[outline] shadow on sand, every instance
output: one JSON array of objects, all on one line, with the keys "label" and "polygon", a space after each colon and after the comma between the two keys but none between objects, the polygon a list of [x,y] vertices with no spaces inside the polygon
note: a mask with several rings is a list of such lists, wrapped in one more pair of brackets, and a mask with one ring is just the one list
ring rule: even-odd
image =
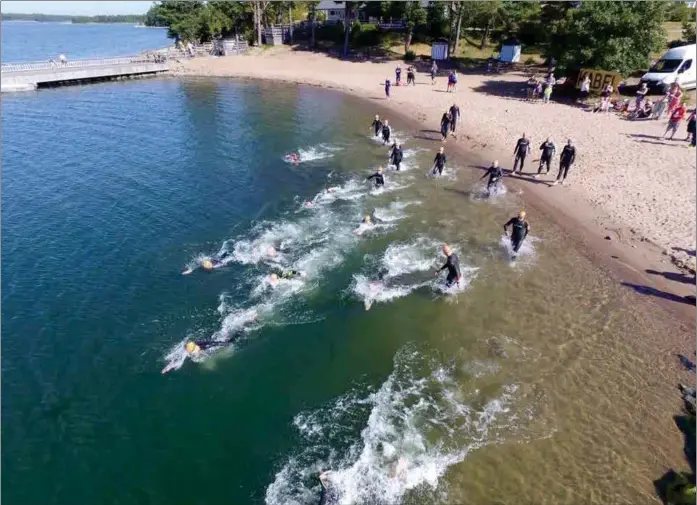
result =
[{"label": "shadow on sand", "polygon": [[697,300],[694,295],[683,296],[675,295],[675,294],[663,291],[651,287],[625,282],[621,282],[622,285],[633,289],[640,294],[655,296],[666,300],[693,305],[697,305]]}]

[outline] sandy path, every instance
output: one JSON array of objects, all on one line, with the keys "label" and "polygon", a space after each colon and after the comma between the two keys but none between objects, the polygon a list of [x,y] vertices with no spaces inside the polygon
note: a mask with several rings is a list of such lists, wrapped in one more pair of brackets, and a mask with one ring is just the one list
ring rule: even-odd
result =
[{"label": "sandy path", "polygon": [[[556,176],[559,152],[568,137],[572,138],[577,148],[577,161],[569,176],[570,186],[549,188],[543,184],[521,183],[526,191],[543,200],[548,212],[564,214],[592,228],[596,239],[610,236],[617,245],[624,245],[623,256],[636,272],[657,266],[664,270],[669,259],[660,252],[686,258],[685,250],[694,251],[696,240],[695,224],[697,211],[695,151],[687,146],[685,122],[680,128],[674,142],[659,140],[665,129],[666,121],[627,121],[613,115],[592,114],[561,103],[530,103],[513,97],[523,94],[525,76],[519,73],[489,76],[477,75],[461,75],[456,93],[445,93],[445,77],[439,77],[434,87],[426,74],[418,73],[416,87],[393,87],[390,100],[384,98],[383,83],[386,77],[393,80],[396,63],[346,62],[318,53],[296,52],[286,48],[275,48],[227,58],[200,58],[173,65],[174,75],[221,76],[265,79],[335,88],[364,98],[379,101],[380,107],[388,108],[422,122],[424,130],[437,130],[442,112],[456,102],[462,113],[459,140],[448,140],[447,149],[468,150],[485,160],[499,158],[503,168],[511,168],[513,148],[521,133],[525,132],[531,140],[533,154],[527,161],[526,172],[535,171],[539,145],[549,136],[556,142],[558,151],[548,182]],[[425,136],[436,137],[434,133],[423,132]]]}]

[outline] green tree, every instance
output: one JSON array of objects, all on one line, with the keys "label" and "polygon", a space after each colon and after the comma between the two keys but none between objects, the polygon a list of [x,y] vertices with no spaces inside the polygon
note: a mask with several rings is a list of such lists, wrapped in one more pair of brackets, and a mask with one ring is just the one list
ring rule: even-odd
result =
[{"label": "green tree", "polygon": [[666,12],[666,21],[677,22],[683,22],[691,20],[694,20],[695,16],[693,8],[688,7],[684,1],[678,1],[674,0],[669,3]]},{"label": "green tree", "polygon": [[696,28],[696,23],[685,19],[682,23],[682,39],[687,42],[691,43],[695,43],[697,41]]},{"label": "green tree", "polygon": [[155,26],[159,27],[166,26],[166,21],[161,15],[159,11],[159,4],[153,4],[149,9],[145,17],[144,24],[147,26]]},{"label": "green tree", "polygon": [[405,54],[408,52],[411,44],[415,27],[426,23],[427,17],[426,10],[422,7],[418,1],[395,1],[390,3],[389,11],[391,16],[405,22]]},{"label": "green tree", "polygon": [[435,2],[431,1],[426,8],[426,22],[428,34],[430,37],[435,38],[444,37],[447,33],[446,28],[447,26],[446,11],[442,2]]},{"label": "green tree", "polygon": [[666,3],[658,1],[596,1],[582,3],[578,9],[573,9],[568,18],[561,21],[555,27],[547,54],[556,58],[558,67],[562,72],[581,67],[595,68],[619,72],[625,75],[637,69],[648,67],[650,53],[658,51],[665,47],[666,35],[662,25],[665,17]]}]

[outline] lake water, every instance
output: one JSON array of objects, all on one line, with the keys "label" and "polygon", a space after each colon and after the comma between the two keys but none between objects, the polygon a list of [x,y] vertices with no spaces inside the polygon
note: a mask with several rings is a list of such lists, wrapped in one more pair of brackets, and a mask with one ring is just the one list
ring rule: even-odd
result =
[{"label": "lake water", "polygon": [[47,23],[16,21],[3,21],[0,34],[1,40],[0,50],[3,63],[46,61],[51,57],[57,60],[58,54],[65,54],[68,59],[76,59],[123,56],[131,56],[147,50],[159,49],[171,44],[171,40],[166,38],[167,28],[136,27],[129,24],[87,24]]},{"label": "lake water", "polygon": [[[164,78],[51,89],[2,97],[3,216],[2,261],[3,498],[9,503],[42,504],[148,503],[153,504],[318,503],[317,471],[333,469],[332,486],[341,503],[595,504],[654,503],[652,482],[669,466],[682,467],[680,438],[672,419],[677,368],[661,334],[677,329],[656,310],[642,306],[582,257],[558,228],[531,212],[532,233],[517,262],[511,263],[500,226],[523,205],[512,191],[487,199],[470,160],[452,159],[442,179],[425,178],[437,144],[418,139],[418,127],[391,120],[407,154],[402,173],[387,172],[387,188],[377,191],[363,179],[386,160],[386,148],[370,136],[367,127],[375,111],[363,102],[315,88],[227,80]],[[449,241],[461,258],[462,287],[447,293],[432,272],[444,262],[438,245]],[[196,362],[183,358],[186,339],[227,339],[233,335],[235,344]],[[229,253],[219,269],[182,276],[180,271],[224,250]],[[307,275],[272,288],[265,281],[271,270],[298,269]],[[377,226],[354,233],[366,213],[377,219]],[[304,161],[295,167],[282,158],[297,151]],[[271,259],[266,254],[272,244],[279,252]]]}]

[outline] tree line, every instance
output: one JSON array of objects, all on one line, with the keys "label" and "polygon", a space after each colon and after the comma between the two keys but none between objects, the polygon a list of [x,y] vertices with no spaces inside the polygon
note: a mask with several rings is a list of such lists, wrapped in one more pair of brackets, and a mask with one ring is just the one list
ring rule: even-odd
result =
[{"label": "tree line", "polygon": [[[347,21],[330,28],[317,25],[324,13],[317,10],[318,1],[275,2],[260,0],[246,2],[169,0],[156,2],[145,16],[145,25],[167,27],[169,37],[177,40],[202,42],[235,34],[261,45],[264,28],[274,25],[291,25],[290,39],[306,38],[313,47],[319,39],[329,39],[343,46],[343,55],[347,55],[352,47],[379,46],[388,33],[372,25],[360,25],[358,12],[364,17],[403,22],[402,34],[405,55],[409,55],[412,41],[427,42],[444,37],[450,42],[451,54],[459,55],[465,43],[484,49],[511,39],[517,40],[525,47],[533,47],[548,59],[554,58],[562,72],[582,67],[599,68],[627,74],[635,70],[647,68],[652,53],[660,52],[668,44],[664,21],[683,22],[683,38],[675,44],[695,41],[695,11],[680,1],[662,0],[632,1],[543,1],[531,2],[502,0],[480,1],[433,1],[426,4],[416,1],[335,2]],[[296,22],[309,21],[309,29],[298,31]]]},{"label": "tree line", "polygon": [[70,22],[75,24],[86,23],[131,23],[133,24],[145,22],[145,15],[108,15],[86,16],[57,15],[41,14],[22,14],[2,13],[1,18],[4,21],[25,21],[48,22]]}]

